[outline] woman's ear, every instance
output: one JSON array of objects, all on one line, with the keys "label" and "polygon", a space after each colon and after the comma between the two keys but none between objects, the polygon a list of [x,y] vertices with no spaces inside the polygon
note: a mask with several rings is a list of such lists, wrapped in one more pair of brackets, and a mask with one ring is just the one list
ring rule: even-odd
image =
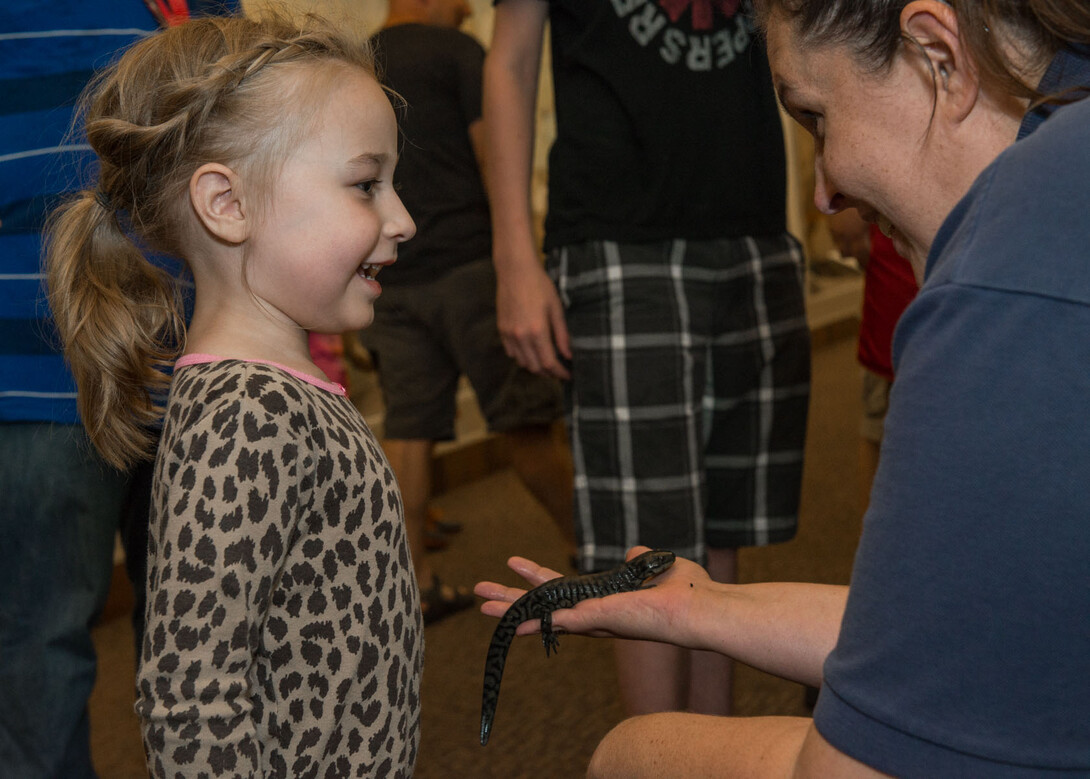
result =
[{"label": "woman's ear", "polygon": [[980,95],[980,83],[978,74],[960,38],[957,15],[951,6],[941,0],[913,0],[903,8],[900,19],[902,32],[912,40],[929,62],[936,89],[936,113],[943,113],[953,121],[960,122],[970,114]]},{"label": "woman's ear", "polygon": [[247,239],[251,228],[248,212],[242,202],[238,175],[228,167],[218,163],[208,163],[197,169],[190,179],[189,192],[192,205],[200,221],[210,233],[221,240],[231,244],[240,244]]}]

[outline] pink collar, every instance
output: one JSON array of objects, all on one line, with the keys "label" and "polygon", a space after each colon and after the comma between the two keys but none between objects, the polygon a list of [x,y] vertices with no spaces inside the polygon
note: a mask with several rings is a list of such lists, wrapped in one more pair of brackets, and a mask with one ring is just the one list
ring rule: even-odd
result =
[{"label": "pink collar", "polygon": [[338,383],[330,382],[287,366],[274,362],[262,360],[246,360],[238,358],[227,358],[214,355],[198,353],[184,354],[175,363],[176,368],[194,365],[231,360],[242,362],[266,365],[285,372],[294,377],[325,390],[341,396],[347,396],[347,389]]}]

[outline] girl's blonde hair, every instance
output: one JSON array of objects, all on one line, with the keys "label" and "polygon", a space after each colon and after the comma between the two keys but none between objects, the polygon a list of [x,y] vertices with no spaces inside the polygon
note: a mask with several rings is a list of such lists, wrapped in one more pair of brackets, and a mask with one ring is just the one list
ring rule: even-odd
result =
[{"label": "girl's blonde hair", "polygon": [[54,212],[47,227],[46,270],[51,311],[77,385],[79,412],[91,440],[108,462],[123,468],[150,455],[171,366],[185,341],[184,319],[176,279],[146,259],[144,249],[182,257],[186,236],[195,228],[188,196],[189,178],[203,164],[219,161],[261,185],[268,185],[280,163],[312,124],[315,78],[284,78],[308,66],[328,84],[330,65],[351,66],[374,76],[373,54],[367,44],[342,36],[312,16],[299,23],[278,16],[255,21],[233,16],[199,19],[159,32],[137,43],[87,88],[81,106],[84,132],[100,163],[97,188],[81,192]]}]

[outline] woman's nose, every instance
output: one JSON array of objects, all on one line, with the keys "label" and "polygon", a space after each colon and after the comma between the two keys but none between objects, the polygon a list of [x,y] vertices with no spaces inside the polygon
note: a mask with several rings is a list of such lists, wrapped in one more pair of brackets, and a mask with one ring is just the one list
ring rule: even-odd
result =
[{"label": "woman's nose", "polygon": [[819,154],[815,159],[815,177],[814,202],[817,209],[827,215],[838,213],[847,207],[846,198],[836,188],[825,172],[823,162]]}]

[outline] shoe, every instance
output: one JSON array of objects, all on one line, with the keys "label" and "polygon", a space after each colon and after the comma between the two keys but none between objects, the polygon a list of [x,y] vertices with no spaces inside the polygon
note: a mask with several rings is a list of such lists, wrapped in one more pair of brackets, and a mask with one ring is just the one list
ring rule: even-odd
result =
[{"label": "shoe", "polygon": [[425,626],[432,625],[450,615],[466,609],[475,604],[475,597],[466,587],[454,587],[443,583],[437,575],[433,575],[431,586],[421,591],[421,609]]},{"label": "shoe", "polygon": [[424,533],[423,546],[426,551],[440,551],[446,549],[449,545],[449,541],[446,534],[426,527]]}]

